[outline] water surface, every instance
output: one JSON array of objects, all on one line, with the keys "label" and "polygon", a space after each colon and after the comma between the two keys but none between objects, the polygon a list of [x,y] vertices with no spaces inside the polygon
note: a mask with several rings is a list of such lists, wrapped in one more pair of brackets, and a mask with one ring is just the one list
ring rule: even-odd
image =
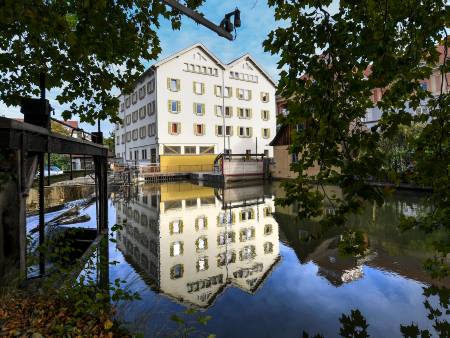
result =
[{"label": "water surface", "polygon": [[[440,236],[429,238],[418,232],[400,233],[396,227],[400,214],[415,215],[424,210],[419,197],[412,194],[397,194],[381,207],[369,206],[359,215],[351,217],[349,223],[364,233],[368,247],[367,253],[360,258],[342,257],[337,247],[340,237],[341,229],[323,229],[317,221],[301,221],[296,216],[296,205],[285,208],[275,206],[274,197],[283,195],[279,185],[240,187],[224,190],[183,183],[174,183],[145,185],[111,194],[108,223],[124,225],[116,235],[117,243],[110,246],[110,259],[119,262],[111,267],[110,279],[120,278],[127,281],[127,289],[141,293],[141,300],[119,305],[119,316],[132,329],[144,333],[147,337],[171,335],[180,325],[169,318],[175,313],[194,323],[197,316],[212,316],[207,326],[199,326],[203,333],[213,333],[220,337],[298,337],[305,331],[312,335],[319,333],[327,337],[339,337],[340,317],[358,308],[369,324],[368,332],[373,337],[401,337],[400,326],[415,323],[422,329],[434,330],[424,303],[427,299],[432,306],[440,307],[436,297],[425,297],[423,292],[433,281],[423,270],[423,261],[432,255],[432,240]],[[83,226],[92,226],[95,221],[95,205],[85,211],[91,215],[91,221]],[[182,315],[185,308],[194,308],[199,311],[193,315]],[[449,287],[449,281],[441,281],[436,285]]]}]

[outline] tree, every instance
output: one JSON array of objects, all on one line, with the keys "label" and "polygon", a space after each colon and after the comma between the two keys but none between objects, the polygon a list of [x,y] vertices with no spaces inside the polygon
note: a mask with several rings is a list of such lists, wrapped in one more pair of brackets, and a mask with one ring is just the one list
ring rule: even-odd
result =
[{"label": "tree", "polygon": [[[278,202],[288,204],[296,200],[302,203],[301,216],[312,217],[322,213],[322,202],[326,199],[335,206],[336,213],[325,218],[323,223],[344,225],[347,213],[359,210],[365,200],[382,203],[386,192],[369,184],[370,179],[382,179],[386,177],[386,155],[380,147],[380,141],[394,138],[400,126],[410,126],[415,123],[425,123],[424,127],[410,145],[413,149],[414,183],[431,187],[434,191],[429,199],[433,211],[418,218],[404,218],[401,229],[417,226],[428,232],[443,228],[450,232],[450,98],[445,83],[445,75],[449,72],[447,31],[450,20],[450,9],[444,0],[387,0],[339,1],[334,15],[329,8],[331,0],[302,1],[286,0],[269,0],[269,5],[274,7],[276,19],[285,21],[283,26],[271,32],[264,44],[266,50],[280,55],[280,79],[277,92],[288,99],[289,115],[280,122],[295,125],[307,123],[308,127],[294,135],[291,152],[302,154],[292,169],[300,174],[297,179],[284,185],[288,196]],[[370,98],[374,88],[383,88],[384,93],[377,105],[384,113],[377,127],[367,130],[361,122],[367,110],[375,106]],[[438,64],[443,84],[439,95],[433,96],[419,84],[421,80],[429,77]],[[343,198],[327,196],[323,188],[324,184],[336,184],[342,188]],[[407,105],[415,109],[426,100],[429,111],[416,117],[408,113]],[[448,274],[448,267],[440,260],[428,263],[429,268],[439,270],[442,276]],[[450,236],[436,245],[436,249],[444,256],[450,251]],[[321,168],[318,174],[308,178],[304,172],[317,163]],[[444,45],[444,57],[439,60],[438,44]]]},{"label": "tree", "polygon": [[115,133],[116,132],[112,131],[109,137],[104,138],[103,143],[105,145],[108,147],[109,151],[111,151],[112,154],[115,154]]},{"label": "tree", "polygon": [[[154,60],[161,50],[155,28],[159,27],[160,16],[171,20],[173,28],[178,29],[180,25],[180,14],[175,10],[168,10],[161,1],[145,0],[119,0],[115,1],[71,0],[62,1],[50,0],[39,0],[31,2],[22,0],[0,0],[0,80],[0,98],[8,105],[20,105],[20,97],[38,95],[40,74],[46,74],[46,89],[56,88],[58,92],[56,99],[61,104],[70,104],[70,109],[64,111],[63,116],[66,120],[76,113],[82,122],[94,123],[96,119],[117,121],[118,98],[111,94],[115,87],[129,94],[134,83],[143,70],[142,60]],[[199,6],[204,0],[185,0],[186,5],[192,8]]]}]

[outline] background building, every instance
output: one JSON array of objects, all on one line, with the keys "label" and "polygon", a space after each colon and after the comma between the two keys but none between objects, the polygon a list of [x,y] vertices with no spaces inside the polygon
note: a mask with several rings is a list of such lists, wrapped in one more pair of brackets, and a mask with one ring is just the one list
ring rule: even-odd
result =
[{"label": "background building", "polygon": [[226,152],[239,153],[264,153],[271,158],[272,152],[269,142],[275,134],[276,122],[275,99],[275,83],[248,53],[226,65],[200,44],[196,44],[156,63],[142,75],[131,95],[120,95],[120,116],[124,123],[116,127],[116,157],[126,161],[148,161],[152,163],[159,163],[163,166],[173,163],[180,165],[211,164],[217,154]]}]

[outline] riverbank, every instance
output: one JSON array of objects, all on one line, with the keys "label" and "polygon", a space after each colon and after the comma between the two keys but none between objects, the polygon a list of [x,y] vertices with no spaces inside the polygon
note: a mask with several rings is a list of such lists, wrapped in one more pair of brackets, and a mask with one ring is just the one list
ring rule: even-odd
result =
[{"label": "riverbank", "polygon": [[120,326],[118,322],[114,320],[112,314],[105,310],[99,315],[92,315],[87,308],[85,312],[75,311],[76,305],[71,298],[65,300],[60,297],[47,296],[15,291],[0,297],[0,336],[18,337],[31,337],[36,338],[54,336],[68,336],[111,337],[115,336],[122,337],[132,337],[132,335]]}]

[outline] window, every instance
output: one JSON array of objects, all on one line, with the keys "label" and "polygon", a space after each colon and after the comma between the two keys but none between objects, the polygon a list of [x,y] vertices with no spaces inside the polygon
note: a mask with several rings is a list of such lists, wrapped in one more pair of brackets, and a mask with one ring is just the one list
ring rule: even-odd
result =
[{"label": "window", "polygon": [[[147,159],[147,151],[146,149],[142,149],[141,153],[142,151],[142,159],[145,160]],[[142,216],[144,216],[143,214]],[[144,128],[145,130],[145,127]]]},{"label": "window", "polygon": [[231,212],[220,212],[218,216],[217,217],[217,225],[219,226],[227,224],[233,224],[234,222],[235,217],[234,213],[230,211]]},{"label": "window", "polygon": [[198,271],[202,271],[207,270],[209,266],[208,265],[208,261],[207,257],[201,257],[197,262],[196,266],[197,270]]},{"label": "window", "polygon": [[163,149],[164,154],[181,154],[181,147],[179,146],[167,146],[165,145]]},{"label": "window", "polygon": [[193,82],[193,90],[195,94],[199,95],[203,95],[205,92],[205,87],[204,83],[198,82]]},{"label": "window", "polygon": [[155,101],[151,101],[151,102],[147,104],[147,112],[148,116],[152,116],[155,112],[156,108],[155,110]]},{"label": "window", "polygon": [[138,93],[135,91],[132,95],[132,102],[133,104],[137,103],[138,97]]},{"label": "window", "polygon": [[167,81],[167,86],[168,90],[175,92],[176,92],[180,90],[180,80],[178,79],[168,78]]},{"label": "window", "polygon": [[178,242],[173,242],[170,247],[170,256],[179,256],[183,254],[183,242],[181,241],[176,241]]},{"label": "window", "polygon": [[183,233],[183,221],[181,220],[176,220],[169,223],[169,231],[171,235],[175,234],[179,234]]},{"label": "window", "polygon": [[140,88],[139,91],[139,99],[143,99],[145,97],[146,93],[145,88],[146,90],[145,86],[144,86]]},{"label": "window", "polygon": [[240,230],[240,242],[245,242],[251,240],[255,238],[255,230],[252,226],[251,228],[245,228]]},{"label": "window", "polygon": [[249,260],[254,258],[256,254],[255,253],[255,246],[251,245],[244,247],[239,253],[239,257],[241,261],[244,260]]},{"label": "window", "polygon": [[266,224],[264,227],[264,235],[266,235],[267,236],[272,234],[273,230],[273,228],[271,224]]},{"label": "window", "polygon": [[187,154],[196,154],[196,146],[184,146],[184,153]]},{"label": "window", "polygon": [[155,87],[155,83],[154,79],[153,79],[148,82],[147,83],[147,93],[149,93],[149,94],[154,92]]},{"label": "window", "polygon": [[127,135],[123,134],[122,133],[121,142],[123,145],[125,142],[125,136]]},{"label": "window", "polygon": [[120,105],[120,110],[121,112],[125,110],[125,104],[122,102]]},{"label": "window", "polygon": [[146,106],[144,106],[140,108],[139,111],[139,117],[140,119],[144,119],[146,115]]},{"label": "window", "polygon": [[179,113],[181,110],[181,105],[180,101],[173,100],[169,100],[168,103],[168,111],[171,113]]},{"label": "window", "polygon": [[420,83],[420,88],[423,90],[427,90],[427,87],[428,89],[427,83]]},{"label": "window", "polygon": [[247,101],[251,100],[252,95],[251,90],[245,89],[241,89],[237,88],[236,93],[238,99],[243,100],[247,100]]},{"label": "window", "polygon": [[217,266],[220,267],[230,263],[234,263],[236,259],[236,255],[235,252],[231,251],[227,251],[223,253],[222,253],[217,256]]},{"label": "window", "polygon": [[261,101],[264,102],[269,102],[269,93],[267,92],[261,92],[260,97],[261,97]]},{"label": "window", "polygon": [[138,129],[134,129],[133,131],[132,129],[132,138],[134,141],[138,139]]},{"label": "window", "polygon": [[138,112],[137,110],[133,112],[132,115],[132,121],[135,122],[138,120]]},{"label": "window", "polygon": [[131,133],[129,130],[126,134],[126,142],[130,142],[131,140]]},{"label": "window", "polygon": [[116,139],[116,144],[119,145],[120,145],[120,138],[118,135]]},{"label": "window", "polygon": [[241,137],[251,137],[252,135],[252,128],[250,127],[238,127],[238,136]]},{"label": "window", "polygon": [[217,240],[218,245],[222,245],[229,244],[235,242],[235,233],[233,232],[223,232],[219,234]]},{"label": "window", "polygon": [[232,95],[232,88],[230,87],[225,87],[224,95],[226,98],[230,98]]},{"label": "window", "polygon": [[240,213],[239,218],[240,216],[240,221],[244,221],[253,219],[255,218],[255,214],[253,209],[248,209],[246,210],[242,210]]},{"label": "window", "polygon": [[261,116],[262,120],[267,121],[268,121],[270,117],[269,112],[268,110],[262,110],[261,112]]},{"label": "window", "polygon": [[268,128],[262,128],[262,137],[266,139],[270,137],[270,129]]},{"label": "window", "polygon": [[177,135],[180,134],[181,130],[181,123],[169,122],[169,134],[173,135]]},{"label": "window", "polygon": [[225,135],[228,136],[232,136],[233,134],[233,127],[231,126],[225,126]]},{"label": "window", "polygon": [[196,240],[196,246],[197,250],[206,250],[208,247],[207,238],[204,236],[200,237]]},{"label": "window", "polygon": [[265,149],[264,151],[264,155],[265,157],[269,157],[269,150]]},{"label": "window", "polygon": [[202,73],[206,74],[207,71],[205,66],[202,66]]},{"label": "window", "polygon": [[272,253],[273,251],[273,244],[271,242],[267,242],[263,244],[264,252],[266,254]]},{"label": "window", "polygon": [[225,109],[225,117],[229,118],[232,117],[233,113],[233,108],[230,106],[226,106]]},{"label": "window", "polygon": [[291,162],[293,163],[297,163],[298,161],[298,154],[294,153],[292,153],[291,156]]},{"label": "window", "polygon": [[144,125],[143,127],[140,127],[139,130],[139,136],[142,140],[143,139],[147,136],[147,129]]},{"label": "window", "polygon": [[222,97],[222,86],[216,85],[214,87],[214,94],[218,97]]},{"label": "window", "polygon": [[[223,136],[223,131],[224,129],[222,125],[216,125],[216,136]],[[225,136],[232,136],[232,132],[233,130],[232,126],[225,126]]]},{"label": "window", "polygon": [[131,104],[131,100],[129,95],[128,98],[127,96],[125,100],[126,106],[126,108],[129,108]]},{"label": "window", "polygon": [[252,109],[250,108],[238,108],[238,116],[239,118],[250,119],[252,116]]},{"label": "window", "polygon": [[201,146],[199,147],[200,153],[201,154],[214,154],[214,146]]},{"label": "window", "polygon": [[183,278],[184,268],[182,264],[178,264],[174,266],[170,269],[170,278],[173,279]]},{"label": "window", "polygon": [[136,150],[134,152],[134,159],[137,160],[139,159],[139,152],[140,151]]},{"label": "window", "polygon": [[204,216],[200,216],[202,217],[198,217],[195,221],[195,227],[196,231],[200,231],[208,229],[207,228],[207,218]]},{"label": "window", "polygon": [[151,137],[156,135],[156,123],[152,123],[148,125],[148,136]]},{"label": "window", "polygon": [[197,115],[201,116],[205,114],[205,104],[199,103],[194,103],[193,106],[193,112],[196,116]]},{"label": "window", "polygon": [[203,136],[205,132],[205,128],[204,124],[194,124],[194,134],[197,136]]},{"label": "window", "polygon": [[130,125],[131,123],[131,114],[128,114],[125,119],[126,121],[126,125]]},{"label": "window", "polygon": [[221,117],[222,117],[222,108],[224,108],[220,105],[215,105],[214,107],[215,111],[215,115]]}]

